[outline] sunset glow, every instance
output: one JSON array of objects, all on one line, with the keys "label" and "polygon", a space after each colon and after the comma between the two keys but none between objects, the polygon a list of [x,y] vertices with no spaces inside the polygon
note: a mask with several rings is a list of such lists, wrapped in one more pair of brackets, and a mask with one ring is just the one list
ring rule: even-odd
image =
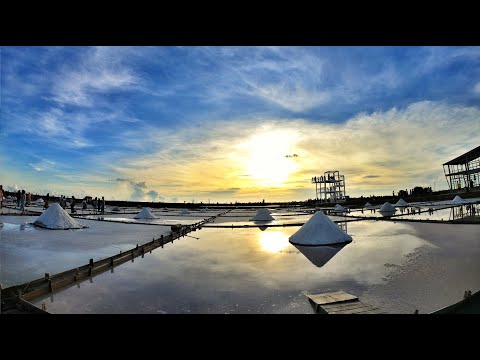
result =
[{"label": "sunset glow", "polygon": [[0,131],[0,164],[4,189],[11,191],[21,189],[41,194],[105,196],[110,199],[176,202],[292,201],[314,198],[316,190],[309,180],[330,170],[336,170],[345,175],[347,196],[379,195],[417,186],[431,186],[439,190],[447,187],[442,168],[444,162],[478,146],[480,109],[480,47],[114,47],[1,47],[2,120]]}]

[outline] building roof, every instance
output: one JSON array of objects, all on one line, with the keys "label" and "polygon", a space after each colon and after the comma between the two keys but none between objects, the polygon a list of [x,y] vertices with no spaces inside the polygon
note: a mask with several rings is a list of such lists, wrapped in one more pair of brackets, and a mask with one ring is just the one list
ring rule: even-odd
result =
[{"label": "building roof", "polygon": [[442,164],[445,165],[457,165],[464,164],[476,158],[480,157],[480,146],[477,147],[461,155],[456,158],[451,160],[446,163]]}]

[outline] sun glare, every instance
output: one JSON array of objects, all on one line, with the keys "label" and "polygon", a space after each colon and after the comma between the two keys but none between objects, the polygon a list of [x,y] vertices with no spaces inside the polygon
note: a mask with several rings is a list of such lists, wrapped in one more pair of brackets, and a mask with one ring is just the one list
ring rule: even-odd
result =
[{"label": "sun glare", "polygon": [[291,174],[297,170],[296,158],[293,156],[295,139],[292,133],[288,133],[283,131],[270,131],[255,135],[241,145],[247,149],[247,155],[245,161],[245,170],[247,174],[261,186],[283,186]]},{"label": "sun glare", "polygon": [[284,233],[280,231],[271,231],[267,230],[263,232],[259,232],[259,241],[261,248],[261,250],[266,252],[275,253],[279,252],[283,250],[289,246],[288,236]]}]

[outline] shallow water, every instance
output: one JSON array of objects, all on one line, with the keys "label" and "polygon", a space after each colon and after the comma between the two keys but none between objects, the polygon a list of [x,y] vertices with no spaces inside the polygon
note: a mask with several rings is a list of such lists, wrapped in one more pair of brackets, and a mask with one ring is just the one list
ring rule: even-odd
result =
[{"label": "shallow water", "polygon": [[[440,207],[430,206],[415,207],[397,208],[393,218],[405,219],[422,220],[445,221],[461,219],[471,215],[480,216],[480,204],[469,204],[471,205],[451,206],[447,207],[443,206]],[[381,218],[384,216],[377,211],[374,213],[369,210],[364,210],[364,212],[358,211],[353,211],[348,215],[362,217],[374,217]],[[412,208],[416,212],[412,215]],[[431,209],[434,211],[427,211]]]},{"label": "shallow water", "polygon": [[0,221],[5,224],[0,230],[0,283],[5,287],[33,280],[44,276],[46,272],[53,274],[86,264],[91,257],[96,261],[119,253],[140,244],[146,243],[162,235],[170,234],[170,227],[112,223],[79,219],[80,223],[88,226],[90,228],[74,230],[52,230],[36,227],[31,224],[38,217],[12,216],[0,216]]},{"label": "shallow water", "polygon": [[305,296],[305,292],[316,293],[342,290],[358,296],[362,300],[394,313],[429,312],[459,300],[467,288],[475,291],[480,288],[480,260],[479,227],[475,225],[426,224],[398,223],[379,221],[349,222],[347,231],[353,238],[353,242],[339,249],[329,248],[312,253],[289,244],[288,239],[299,227],[258,229],[254,228],[224,229],[203,229],[194,233],[199,240],[186,237],[131,262],[126,263],[114,269],[114,273],[105,273],[81,284],[79,288],[73,287],[35,302],[37,306],[46,303],[47,311],[54,313],[313,313],[312,309]]}]

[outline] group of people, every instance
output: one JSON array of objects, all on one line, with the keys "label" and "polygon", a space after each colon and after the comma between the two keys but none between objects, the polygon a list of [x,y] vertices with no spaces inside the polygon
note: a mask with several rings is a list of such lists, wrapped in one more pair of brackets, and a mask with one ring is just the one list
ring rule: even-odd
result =
[{"label": "group of people", "polygon": [[[16,197],[16,205],[18,209],[22,210],[22,214],[25,210],[25,206],[30,204],[32,195],[29,191],[27,194],[25,190],[18,190]],[[104,197],[100,198],[95,197],[92,201],[93,209],[97,212],[101,214],[105,214],[105,201]],[[64,210],[67,206],[67,197],[61,194],[59,201],[59,204]],[[76,198],[72,195],[70,201],[70,207],[71,213],[76,213],[75,207],[76,203]],[[4,208],[3,207],[3,200],[4,198],[3,185],[0,185],[0,209]],[[43,209],[48,209],[50,196],[48,192],[44,198],[44,202]],[[86,199],[83,199],[82,204],[82,209],[85,210],[87,209],[87,203]]]},{"label": "group of people", "polygon": [[100,200],[100,198],[94,197],[96,198],[92,200],[92,204],[95,211],[98,211],[98,213],[103,214],[105,213],[105,200],[103,196]]},{"label": "group of people", "polygon": [[[31,199],[31,194],[30,192],[26,193],[25,190],[18,190],[16,197],[16,207],[21,210],[22,210],[22,214],[24,213],[26,205],[30,205]],[[3,207],[3,188],[1,184],[0,187],[0,204],[1,202],[0,208]]]},{"label": "group of people", "polygon": [[[105,214],[105,200],[103,196],[100,200],[100,198],[95,197],[95,198],[92,202],[93,209],[97,212],[101,214]],[[75,208],[76,202],[76,198],[72,195],[71,199],[70,200],[70,209],[72,214],[76,212]],[[61,195],[59,202],[60,206],[64,209],[66,208],[67,204],[67,198],[63,195]],[[86,210],[88,205],[87,200],[83,198],[82,203],[82,210]],[[47,193],[47,197],[48,199],[48,195]]]},{"label": "group of people", "polygon": [[335,181],[339,180],[335,178],[335,175],[328,175],[323,176],[316,176],[312,177],[312,183],[322,182],[331,181]]},{"label": "group of people", "polygon": [[[76,200],[75,196],[72,195],[71,199],[70,200],[70,209],[72,214],[77,212],[76,211],[75,208]],[[64,210],[67,205],[67,198],[63,195],[61,195],[59,202],[60,205]],[[86,200],[83,200],[83,204],[86,204],[85,201]],[[83,209],[86,209],[85,205],[84,207],[83,205]]]}]

